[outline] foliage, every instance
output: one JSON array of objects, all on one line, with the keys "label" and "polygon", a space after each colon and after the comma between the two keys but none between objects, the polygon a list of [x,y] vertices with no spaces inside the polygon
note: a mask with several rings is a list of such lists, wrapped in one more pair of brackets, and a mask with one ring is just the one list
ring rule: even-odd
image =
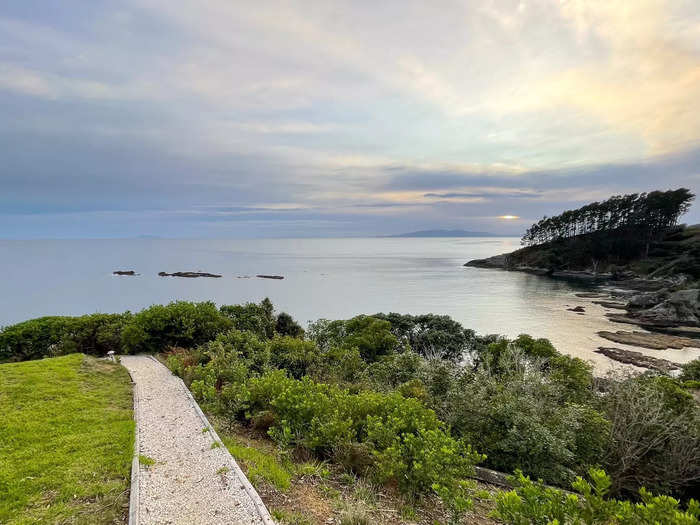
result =
[{"label": "foliage", "polygon": [[546,369],[535,365],[516,347],[510,345],[503,349],[495,366],[496,374],[486,367],[461,377],[448,393],[440,411],[441,416],[452,428],[454,432],[488,455],[487,465],[498,470],[512,471],[518,468],[553,483],[563,484],[572,481],[576,474],[595,464],[605,448],[609,425],[604,416],[589,405],[576,402],[565,387],[554,381]]},{"label": "foliage", "polygon": [[[332,457],[355,444],[364,446],[375,476],[384,481],[394,480],[405,493],[416,496],[427,491],[439,491],[456,509],[467,504],[463,481],[471,472],[472,465],[483,458],[462,442],[451,437],[434,413],[416,399],[404,397],[398,393],[385,394],[368,391],[354,393],[335,385],[319,383],[306,376],[299,380],[288,376],[286,370],[273,370],[260,375],[252,374],[246,379],[242,375],[213,373],[213,358],[206,365],[196,364],[202,371],[192,385],[193,394],[203,402],[217,405],[219,413],[233,419],[265,421],[270,436],[283,447],[303,448],[321,457]],[[306,355],[317,347],[311,343],[286,337],[279,337],[271,341],[273,360],[279,364],[289,364],[298,377],[303,375],[299,362],[306,365]],[[235,364],[240,358],[240,353],[231,349],[219,355]],[[182,356],[178,356],[177,367],[182,364]]]},{"label": "foliage", "polygon": [[527,230],[522,239],[522,243],[526,245],[540,244],[593,232],[629,229],[639,232],[645,232],[644,239],[677,224],[678,220],[689,208],[694,196],[688,189],[681,188],[676,190],[663,192],[657,191],[646,193],[615,196],[603,202],[595,202],[574,210],[566,211],[559,215],[549,218],[545,217]]},{"label": "foliage", "polygon": [[592,365],[580,359],[560,354],[548,339],[535,339],[525,333],[511,341],[503,337],[488,345],[473,356],[477,368],[486,369],[493,375],[506,376],[513,372],[517,372],[523,368],[536,369],[547,375],[549,380],[564,388],[565,393],[568,399],[581,401],[590,397],[593,383]]},{"label": "foliage", "polygon": [[609,436],[605,453],[602,457],[604,466],[614,479],[612,489],[615,494],[634,495],[642,485],[654,491],[671,493],[680,496],[695,495],[700,487],[700,408],[689,393],[671,378],[649,375],[637,377],[628,377],[611,382],[607,394],[601,398],[601,408],[611,423]]},{"label": "foliage", "polygon": [[132,316],[128,312],[124,314],[93,314],[76,317],[56,316],[37,318],[6,327],[0,330],[0,361],[19,361],[50,356],[55,356],[78,352],[94,355],[104,355],[109,351],[119,352],[121,344],[121,336],[124,325],[131,321]]},{"label": "foliage", "polygon": [[166,305],[154,305],[134,315],[122,331],[122,346],[125,353],[133,353],[146,352],[152,353],[159,352],[170,346],[193,347],[212,339],[218,334],[232,327],[232,321],[220,313],[213,302],[205,302],[195,303],[183,301],[177,301]]},{"label": "foliage", "polygon": [[381,313],[371,316],[377,319],[381,319],[389,322],[393,333],[403,344],[422,356],[437,357],[450,360],[460,360],[465,353],[475,347],[478,338],[472,330],[466,329],[448,316],[431,314],[417,315],[404,315],[396,313],[385,314]]},{"label": "foliage", "polygon": [[324,350],[320,350],[316,360],[310,365],[308,370],[310,375],[318,380],[339,383],[350,383],[358,381],[363,372],[367,369],[367,363],[361,358],[358,348],[331,347]]},{"label": "foliage", "polygon": [[323,350],[333,347],[357,348],[364,360],[371,362],[376,360],[381,356],[390,354],[399,350],[400,346],[397,338],[392,332],[392,327],[390,322],[370,316],[361,315],[345,321],[341,320],[331,321],[323,319],[311,324],[308,333],[309,337]]},{"label": "foliage", "polygon": [[250,331],[254,333],[261,339],[269,339],[273,337],[275,331],[276,321],[274,314],[274,307],[268,298],[266,298],[258,304],[254,303],[247,303],[244,305],[224,305],[220,307],[220,312],[233,322],[232,326],[241,331]]},{"label": "foliage", "polygon": [[495,517],[510,525],[548,525],[552,524],[565,525],[639,525],[643,524],[654,525],[658,524],[671,525],[696,525],[700,523],[700,506],[692,499],[686,511],[680,510],[678,501],[667,496],[655,496],[645,489],[640,490],[640,502],[619,501],[607,497],[612,481],[603,470],[591,469],[589,475],[591,483],[580,477],[571,485],[579,494],[566,492],[546,486],[540,481],[534,482],[518,471],[512,480],[516,488],[512,491],[500,493],[496,496],[496,504]]},{"label": "foliage", "polygon": [[47,359],[0,365],[0,411],[2,415],[0,430],[0,519],[3,524],[48,523],[106,524],[120,522],[128,502],[134,431],[130,377],[122,366],[77,354]]},{"label": "foliage", "polygon": [[281,337],[277,336],[270,343],[271,360],[273,365],[278,368],[282,368],[287,370],[291,376],[298,379],[307,374],[309,370],[316,362],[319,358],[319,349],[313,341],[306,341],[288,336]]},{"label": "foliage", "polygon": [[291,467],[288,462],[282,461],[277,453],[250,446],[235,436],[225,433],[221,433],[221,438],[225,446],[237,461],[242,464],[251,483],[257,487],[262,482],[268,483],[283,492],[289,489],[293,475]]},{"label": "foliage", "polygon": [[679,376],[679,380],[684,381],[700,381],[700,357],[683,365],[681,375]]},{"label": "foliage", "polygon": [[282,336],[289,336],[299,338],[303,338],[304,334],[304,330],[292,317],[292,316],[285,312],[282,312],[276,317],[275,332]]}]

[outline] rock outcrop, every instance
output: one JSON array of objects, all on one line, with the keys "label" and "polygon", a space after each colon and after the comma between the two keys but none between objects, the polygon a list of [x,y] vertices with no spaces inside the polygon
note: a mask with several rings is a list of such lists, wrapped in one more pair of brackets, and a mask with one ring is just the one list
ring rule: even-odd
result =
[{"label": "rock outcrop", "polygon": [[219,278],[223,275],[209,273],[205,272],[179,272],[169,273],[161,271],[157,274],[162,277],[180,277],[193,278],[204,277]]},{"label": "rock outcrop", "polygon": [[630,297],[627,306],[628,316],[643,325],[664,326],[700,326],[700,289],[689,289],[672,292],[666,289],[659,291],[639,294]]},{"label": "rock outcrop", "polygon": [[606,356],[616,361],[627,364],[631,364],[639,367],[656,370],[666,373],[671,371],[680,369],[680,364],[660,358],[651,357],[639,352],[610,347],[599,347],[595,352]]},{"label": "rock outcrop", "polygon": [[463,266],[468,267],[486,268],[501,269],[505,269],[507,260],[507,254],[498,255],[484,259],[478,259],[472,260],[464,264]]},{"label": "rock outcrop", "polygon": [[596,334],[606,339],[620,344],[624,344],[652,349],[662,350],[669,348],[681,349],[687,347],[700,348],[700,339],[691,338],[675,335],[660,333],[652,333],[636,331],[631,332],[621,331],[614,332],[604,331],[600,331]]}]

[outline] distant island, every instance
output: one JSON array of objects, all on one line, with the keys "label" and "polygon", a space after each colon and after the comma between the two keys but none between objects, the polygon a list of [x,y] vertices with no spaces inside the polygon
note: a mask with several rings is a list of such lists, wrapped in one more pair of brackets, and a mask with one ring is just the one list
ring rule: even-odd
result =
[{"label": "distant island", "polygon": [[413,232],[391,235],[387,235],[382,237],[397,238],[412,238],[445,237],[507,237],[512,235],[497,234],[484,232],[474,232],[462,230],[422,230]]}]

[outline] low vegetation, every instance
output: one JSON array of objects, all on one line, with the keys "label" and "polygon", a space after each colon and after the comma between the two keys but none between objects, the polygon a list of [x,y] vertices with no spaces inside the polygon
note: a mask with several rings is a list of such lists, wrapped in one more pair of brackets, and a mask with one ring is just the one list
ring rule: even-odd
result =
[{"label": "low vegetation", "polygon": [[656,496],[645,489],[640,489],[639,502],[623,501],[607,497],[612,483],[610,478],[603,470],[591,469],[589,472],[590,482],[579,476],[572,486],[576,493],[571,493],[545,486],[541,481],[534,482],[520,472],[516,473],[512,480],[516,487],[513,491],[505,492],[496,495],[496,510],[493,515],[508,524],[517,525],[546,525],[550,524],[569,525],[637,525],[648,524],[689,525],[698,524],[700,517],[700,505],[692,499],[686,510],[681,509],[678,500],[667,496]]},{"label": "low vegetation", "polygon": [[[174,303],[124,315],[119,331],[122,352],[166,350],[162,356],[174,373],[182,377],[204,409],[225,427],[263,435],[272,456],[232,438],[224,442],[246,464],[252,478],[269,484],[281,493],[298,476],[297,463],[323,464],[339,476],[350,476],[394,494],[410,508],[438,509],[421,513],[456,522],[473,511],[477,498],[472,478],[477,464],[508,472],[519,472],[559,488],[585,489],[578,478],[603,469],[609,474],[605,497],[647,513],[661,501],[646,498],[650,492],[676,498],[679,520],[693,519],[691,497],[700,491],[700,410],[690,391],[697,382],[697,365],[686,365],[680,380],[657,374],[594,380],[589,363],[559,353],[549,341],[524,335],[514,339],[476,335],[445,316],[378,314],[345,320],[319,320],[304,330],[286,314],[276,315],[268,300],[256,304],[215,307],[212,303]],[[47,339],[43,320],[35,320],[37,334],[19,324],[0,331],[0,343],[7,359],[23,358],[26,347]],[[74,332],[59,332],[58,341],[38,352],[56,352],[75,339]],[[501,520],[510,511],[512,523],[530,523],[520,515],[527,506],[500,510]],[[575,516],[565,523],[595,523]]]},{"label": "low vegetation", "polygon": [[0,524],[54,523],[98,524],[125,523],[128,506],[134,426],[132,415],[132,398],[129,375],[121,366],[78,354],[49,359],[0,365],[0,410],[2,417],[0,434]]}]

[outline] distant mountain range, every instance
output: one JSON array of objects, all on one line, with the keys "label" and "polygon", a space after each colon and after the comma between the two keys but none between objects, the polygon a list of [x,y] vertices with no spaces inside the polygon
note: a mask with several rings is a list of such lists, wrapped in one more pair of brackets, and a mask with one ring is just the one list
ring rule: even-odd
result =
[{"label": "distant mountain range", "polygon": [[388,235],[383,237],[401,238],[422,237],[429,237],[499,237],[510,236],[512,235],[507,235],[482,232],[474,232],[462,230],[421,230],[423,231],[418,231],[393,235]]}]

